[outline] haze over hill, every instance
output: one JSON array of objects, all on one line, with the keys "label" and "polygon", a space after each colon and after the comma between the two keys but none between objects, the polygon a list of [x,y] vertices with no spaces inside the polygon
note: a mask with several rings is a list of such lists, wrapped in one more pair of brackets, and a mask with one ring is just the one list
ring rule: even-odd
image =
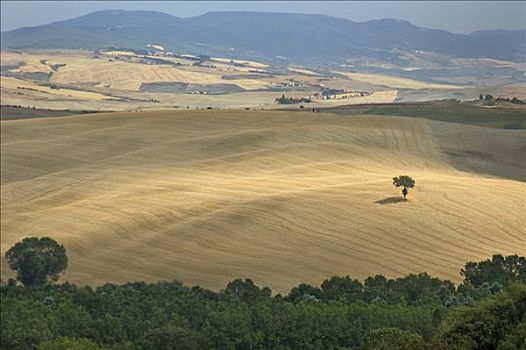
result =
[{"label": "haze over hill", "polygon": [[466,58],[489,58],[520,62],[526,60],[526,31],[489,30],[476,32],[469,35],[451,33],[443,30],[433,30],[415,26],[405,21],[386,19],[358,23],[350,20],[323,15],[247,12],[215,12],[183,19],[159,12],[111,10],[95,12],[81,17],[35,27],[28,27],[2,33],[2,48],[18,49],[25,48],[82,48],[95,49],[113,46],[142,49],[149,44],[158,44],[172,51],[194,54],[217,55],[245,58],[255,58],[276,61],[306,63],[341,64],[350,59],[371,59],[403,66],[410,65],[410,56],[430,52],[440,56],[432,58],[438,62],[445,57]]}]

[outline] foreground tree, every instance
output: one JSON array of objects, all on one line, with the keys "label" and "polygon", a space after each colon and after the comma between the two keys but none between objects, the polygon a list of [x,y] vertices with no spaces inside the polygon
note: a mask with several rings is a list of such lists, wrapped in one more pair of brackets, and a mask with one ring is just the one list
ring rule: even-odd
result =
[{"label": "foreground tree", "polygon": [[406,198],[408,193],[408,189],[414,187],[415,183],[415,181],[409,176],[405,175],[401,175],[393,178],[393,184],[396,188],[397,187],[403,186],[402,194],[403,194],[405,200]]},{"label": "foreground tree", "polygon": [[511,285],[507,291],[492,298],[488,298],[469,308],[460,308],[448,314],[441,326],[439,336],[445,343],[447,349],[465,349],[482,350],[486,349],[509,350],[526,349],[526,323],[524,318],[526,314],[526,285],[521,283]]},{"label": "foreground tree", "polygon": [[42,286],[48,283],[48,280],[57,281],[60,275],[67,267],[68,260],[64,246],[59,244],[54,240],[48,237],[39,238],[35,237],[29,237],[17,243],[6,252],[6,258],[10,268],[15,271],[17,275],[16,279],[21,282],[24,286]]},{"label": "foreground tree", "polygon": [[197,336],[193,331],[181,327],[167,326],[148,331],[138,342],[140,345],[139,349],[150,350],[169,350],[173,349],[182,350],[198,350]]},{"label": "foreground tree", "polygon": [[53,340],[44,341],[38,346],[38,350],[67,350],[71,349],[80,350],[102,350],[102,348],[92,341],[88,339],[82,338],[78,339],[74,339],[66,337],[60,337],[60,338]]},{"label": "foreground tree", "polygon": [[[270,289],[258,286],[249,280],[233,280],[222,292],[187,286],[177,281],[160,281],[154,284],[139,282],[122,285],[108,284],[94,288],[66,283],[49,285],[44,288],[20,288],[0,284],[0,349],[78,350],[249,349],[343,349],[368,350],[526,350],[526,285],[521,277],[524,256],[498,256],[488,261],[475,263],[484,275],[480,289],[471,283],[462,293],[450,282],[432,277],[424,273],[392,279],[379,275],[365,280],[364,284],[349,277],[333,277],[323,282],[320,288],[305,284],[300,285],[287,296],[271,295]],[[485,293],[484,282],[502,281],[500,271],[507,271],[508,276],[499,293]]]},{"label": "foreground tree", "polygon": [[499,254],[493,256],[491,260],[486,260],[478,262],[468,262],[461,271],[461,274],[464,278],[463,286],[472,286],[478,288],[483,286],[486,284],[491,284],[496,282],[502,284],[506,284],[511,281],[514,282],[519,281],[526,284],[526,257],[515,255],[503,256]]},{"label": "foreground tree", "polygon": [[385,327],[373,330],[364,336],[363,345],[363,349],[388,350],[422,350],[426,349],[426,344],[420,335],[394,327],[390,328]]}]

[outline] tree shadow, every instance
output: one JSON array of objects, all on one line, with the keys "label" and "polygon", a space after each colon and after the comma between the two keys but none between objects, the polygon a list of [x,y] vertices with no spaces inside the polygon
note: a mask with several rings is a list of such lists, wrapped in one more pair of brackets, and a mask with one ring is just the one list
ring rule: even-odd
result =
[{"label": "tree shadow", "polygon": [[398,196],[394,197],[389,197],[379,200],[375,201],[375,203],[382,205],[399,203],[400,202],[406,202],[407,200],[402,197]]}]

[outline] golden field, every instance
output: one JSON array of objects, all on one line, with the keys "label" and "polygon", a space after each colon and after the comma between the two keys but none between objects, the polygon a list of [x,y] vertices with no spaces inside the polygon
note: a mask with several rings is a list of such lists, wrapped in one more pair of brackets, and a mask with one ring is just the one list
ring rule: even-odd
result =
[{"label": "golden field", "polygon": [[28,94],[46,96],[41,94],[51,95],[56,98],[70,98],[74,100],[93,100],[97,101],[110,100],[116,100],[113,97],[104,95],[99,93],[65,88],[58,89],[51,89],[50,87],[36,84],[33,82],[10,77],[1,77],[2,88],[8,90],[15,91],[21,94],[25,93]]},{"label": "golden field", "polygon": [[465,87],[463,86],[447,84],[431,83],[412,79],[382,74],[370,73],[341,72],[340,72],[342,74],[353,80],[375,84],[392,88],[407,89],[461,89]]},{"label": "golden field", "polygon": [[[333,106],[345,104],[388,103],[400,100],[456,98],[477,98],[480,93],[491,93],[495,88],[468,87],[459,80],[459,84],[434,83],[384,74],[329,71],[316,72],[316,68],[297,65],[275,66],[259,62],[214,58],[199,63],[189,58],[179,57],[163,57],[140,55],[127,51],[40,50],[15,51],[0,50],[2,70],[1,85],[2,105],[15,105],[48,109],[94,110],[101,111],[125,111],[150,109],[199,108],[284,108],[276,104],[275,99],[283,94],[298,97],[309,97],[325,88],[372,92],[370,96],[341,100],[313,101],[321,106],[328,105]],[[193,85],[188,91],[173,89],[172,91],[152,88],[151,84],[175,86],[184,84]],[[497,87],[507,96],[511,93],[523,94],[524,88],[508,89],[508,84]],[[296,105],[285,108],[300,108]],[[505,64],[499,61],[491,64]]]},{"label": "golden field", "polygon": [[[522,130],[500,130],[409,118],[370,116],[341,116],[325,113],[270,111],[160,111],[115,113],[1,122],[1,254],[24,236],[50,236],[65,244],[71,262],[63,280],[90,285],[138,280],[175,279],[217,290],[234,278],[248,277],[281,293],[302,282],[315,284],[332,275],[349,275],[360,278],[380,273],[392,277],[422,271],[459,282],[459,270],[467,260],[482,260],[496,253],[526,255],[526,199],[525,166],[526,132]],[[417,183],[406,202],[400,201],[400,190],[393,187],[391,177],[402,174],[412,175]],[[9,277],[9,270],[2,259],[2,279]]]},{"label": "golden field", "polygon": [[[14,73],[29,72],[42,72],[47,73],[52,71],[50,65],[65,64],[55,71],[50,80],[50,83],[74,85],[89,84],[93,86],[121,90],[138,91],[142,83],[175,81],[183,83],[202,84],[211,84],[224,83],[221,71],[188,66],[154,65],[124,62],[103,57],[96,58],[90,53],[76,54],[67,53],[51,54],[47,52],[25,53],[2,51],[2,61],[14,64],[21,62],[26,63],[20,67],[9,70]],[[269,87],[267,82],[251,79],[238,79],[228,81],[247,90]]]}]

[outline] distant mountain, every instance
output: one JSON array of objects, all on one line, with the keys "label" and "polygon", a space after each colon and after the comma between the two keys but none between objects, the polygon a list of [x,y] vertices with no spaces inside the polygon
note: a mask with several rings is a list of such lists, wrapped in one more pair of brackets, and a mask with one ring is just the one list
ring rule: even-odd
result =
[{"label": "distant mountain", "polygon": [[388,19],[368,21],[360,23],[345,19],[322,15],[249,12],[213,12],[185,19],[158,12],[110,10],[95,12],[81,17],[40,26],[23,28],[1,33],[1,47],[13,49],[30,48],[74,48],[97,49],[109,47],[122,47],[142,49],[148,44],[158,44],[179,53],[214,55],[225,55],[242,58],[257,58],[271,60],[285,60],[301,63],[329,63],[338,64],[349,58],[363,57],[403,64],[402,53],[421,51],[432,52],[452,57],[478,58],[483,57],[521,62],[526,61],[526,30],[512,31],[501,30],[481,31],[468,35],[417,27],[406,21]]}]

